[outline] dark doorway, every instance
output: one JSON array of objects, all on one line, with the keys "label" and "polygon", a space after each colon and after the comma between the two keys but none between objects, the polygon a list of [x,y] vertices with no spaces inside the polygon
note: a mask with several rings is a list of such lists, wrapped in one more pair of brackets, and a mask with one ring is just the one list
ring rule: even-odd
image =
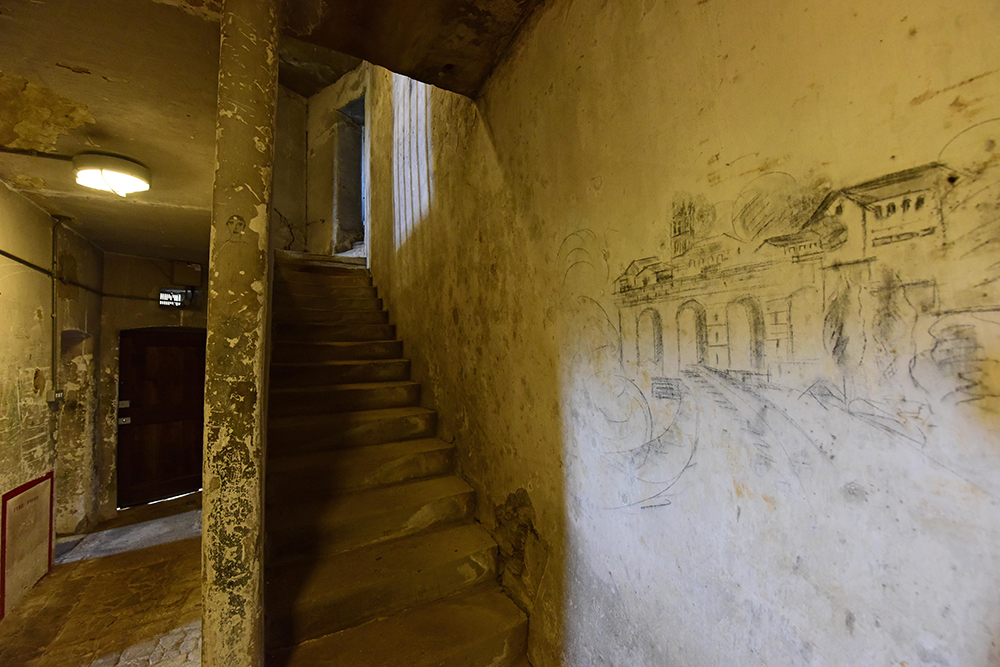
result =
[{"label": "dark doorway", "polygon": [[726,310],[729,354],[729,370],[760,372],[764,365],[764,345],[765,327],[760,305],[752,297],[745,297],[729,303]]},{"label": "dark doorway", "polygon": [[118,508],[144,504],[201,489],[206,333],[204,329],[163,328],[122,331],[120,335],[120,367],[117,464]]},{"label": "dark doorway", "polygon": [[661,318],[659,312],[652,308],[648,308],[639,315],[637,322],[637,361],[641,369],[649,366],[651,370],[662,371],[663,349],[663,343],[662,339],[663,333]]},{"label": "dark doorway", "polygon": [[334,214],[334,253],[349,256],[364,256],[366,230],[364,192],[365,188],[364,145],[365,100],[363,96],[339,109],[333,131],[335,139],[333,198]]},{"label": "dark doorway", "polygon": [[676,316],[677,324],[679,371],[689,366],[702,364],[706,362],[707,346],[708,337],[706,311],[704,306],[695,300],[689,300],[680,306]]}]

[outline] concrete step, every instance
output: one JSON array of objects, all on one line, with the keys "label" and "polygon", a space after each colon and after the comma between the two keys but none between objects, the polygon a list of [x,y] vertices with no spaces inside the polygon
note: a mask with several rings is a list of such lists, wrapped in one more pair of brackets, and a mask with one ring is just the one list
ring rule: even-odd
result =
[{"label": "concrete step", "polygon": [[323,286],[329,288],[370,287],[372,283],[371,278],[367,271],[357,270],[345,270],[347,273],[333,274],[291,270],[282,270],[276,268],[274,276],[275,285],[304,285]]},{"label": "concrete step", "polygon": [[366,324],[387,324],[389,320],[387,311],[381,310],[350,310],[338,309],[276,306],[273,312],[273,323],[309,323],[341,325]]},{"label": "concrete step", "polygon": [[363,267],[367,265],[366,258],[362,257],[345,257],[341,255],[337,255],[310,253],[300,252],[285,250],[275,250],[275,256],[276,264],[284,265],[305,262],[351,266],[355,267],[359,265]]},{"label": "concrete step", "polygon": [[436,438],[427,438],[348,449],[284,456],[269,455],[267,466],[267,504],[277,506],[327,498],[347,492],[373,488],[444,475],[454,471],[455,450],[453,445]]},{"label": "concrete step", "polygon": [[270,391],[286,387],[315,387],[351,383],[407,381],[410,376],[410,361],[405,359],[374,359],[361,361],[328,361],[324,362],[272,363],[270,367]]},{"label": "concrete step", "polygon": [[383,311],[383,304],[382,300],[373,296],[358,298],[340,298],[323,294],[306,294],[289,291],[282,293],[275,291],[273,306],[276,312],[280,310],[305,309],[325,309],[337,311]]},{"label": "concrete step", "polygon": [[436,431],[436,412],[422,407],[406,407],[389,409],[302,416],[276,417],[268,420],[268,448],[277,455],[291,454],[330,448],[351,448],[407,440],[433,437]]},{"label": "concrete step", "polygon": [[291,364],[314,363],[318,364],[337,361],[364,362],[362,361],[397,359],[402,357],[402,341],[396,340],[379,341],[313,342],[288,341],[288,342],[275,341],[272,348],[272,364]]},{"label": "concrete step", "polygon": [[361,266],[342,263],[296,262],[283,262],[275,264],[275,275],[285,276],[293,272],[333,276],[369,275],[367,268]]},{"label": "concrete step", "polygon": [[270,667],[401,667],[529,667],[525,657],[527,646],[527,618],[511,601],[494,587],[478,587],[449,597],[418,606],[276,652],[269,653],[265,664]]},{"label": "concrete step", "polygon": [[266,645],[271,648],[288,646],[359,625],[374,618],[418,604],[444,597],[496,578],[496,544],[478,524],[469,523],[443,530],[400,539],[310,562],[270,568],[266,571]]},{"label": "concrete step", "polygon": [[350,412],[364,410],[418,406],[420,401],[420,384],[409,380],[397,382],[384,382],[349,384],[340,384],[318,387],[301,387],[278,389],[272,388],[269,394],[269,417],[337,412]]},{"label": "concrete step", "polygon": [[306,323],[294,323],[277,321],[272,324],[272,333],[275,341],[318,342],[374,341],[381,340],[391,340],[395,338],[395,325],[383,324],[368,324],[334,325]]},{"label": "concrete step", "polygon": [[335,496],[321,501],[269,504],[266,512],[268,563],[285,563],[313,558],[318,554],[329,555],[417,533],[434,526],[457,523],[471,518],[474,504],[474,491],[467,483],[455,476],[443,476]]},{"label": "concrete step", "polygon": [[300,283],[294,283],[275,281],[273,291],[275,303],[282,303],[293,300],[302,299],[377,299],[377,291],[375,287],[363,285],[332,286],[322,284]]}]

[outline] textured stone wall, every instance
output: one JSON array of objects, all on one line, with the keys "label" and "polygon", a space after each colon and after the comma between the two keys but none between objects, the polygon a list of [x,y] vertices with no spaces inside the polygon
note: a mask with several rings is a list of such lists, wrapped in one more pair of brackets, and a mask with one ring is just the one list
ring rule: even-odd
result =
[{"label": "textured stone wall", "polygon": [[71,229],[62,226],[56,227],[56,277],[58,352],[57,385],[64,390],[64,401],[59,405],[55,465],[56,502],[55,521],[57,533],[81,533],[97,524],[98,472],[95,454],[97,450],[98,372],[100,343],[103,269],[103,252]]},{"label": "textured stone wall", "polygon": [[500,542],[506,586],[531,613],[531,655],[534,665],[896,664],[957,666],[1000,662],[1000,450],[996,448],[1000,307],[996,251],[1000,238],[1000,115],[994,47],[1000,8],[981,2],[786,3],[769,1],[680,3],[569,0],[547,3],[530,21],[476,103],[373,69],[370,74],[372,268],[429,404],[441,411],[441,436],[458,444],[463,472],[478,488],[479,516]]},{"label": "textured stone wall", "polygon": [[[5,494],[52,471],[55,462],[53,413],[47,405],[46,394],[52,387],[52,282],[47,275],[5,257],[0,257],[0,398],[0,494]],[[44,269],[51,268],[52,242],[52,218],[0,183],[0,249]],[[30,586],[23,573],[32,573],[31,580],[47,568],[47,553],[32,551],[29,559],[17,563],[19,569],[8,572],[10,582],[18,582],[17,589],[6,587],[11,597],[4,602],[8,611],[16,604],[15,593],[22,593],[25,585]],[[41,500],[47,505],[49,500],[46,494]],[[15,545],[8,545],[12,551],[19,551]]]},{"label": "textured stone wall", "polygon": [[308,100],[279,85],[275,134],[275,152],[272,189],[271,228],[272,248],[302,252],[306,250],[307,240],[307,122]]},{"label": "textured stone wall", "polygon": [[323,254],[332,254],[339,232],[337,225],[337,211],[338,205],[334,189],[338,179],[337,170],[337,161],[346,157],[341,153],[338,133],[347,119],[338,111],[346,105],[364,95],[370,65],[364,64],[345,75],[335,83],[309,99],[308,118],[307,196],[308,206],[308,252]]}]

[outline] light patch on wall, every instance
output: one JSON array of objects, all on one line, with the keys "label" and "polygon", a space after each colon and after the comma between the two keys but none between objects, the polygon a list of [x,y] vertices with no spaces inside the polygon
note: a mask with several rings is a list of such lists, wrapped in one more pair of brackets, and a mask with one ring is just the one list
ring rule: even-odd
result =
[{"label": "light patch on wall", "polygon": [[433,154],[429,110],[431,86],[397,74],[393,78],[393,175],[395,250],[401,248],[413,231],[429,213],[433,199]]}]

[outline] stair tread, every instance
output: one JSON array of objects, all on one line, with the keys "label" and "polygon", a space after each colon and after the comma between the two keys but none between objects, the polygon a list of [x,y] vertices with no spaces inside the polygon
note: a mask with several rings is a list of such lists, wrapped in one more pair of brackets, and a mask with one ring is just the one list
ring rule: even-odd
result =
[{"label": "stair tread", "polygon": [[351,359],[343,360],[308,361],[288,362],[273,362],[270,368],[286,368],[290,369],[299,368],[310,369],[320,367],[335,367],[373,365],[386,365],[397,364],[401,362],[410,362],[408,358],[399,357],[401,358],[379,359],[365,359],[355,360]]},{"label": "stair tread", "polygon": [[402,342],[398,340],[374,341],[275,341],[272,350],[272,363],[320,363],[326,360],[360,361],[381,360],[397,360],[403,358]]},{"label": "stair tread", "polygon": [[[362,308],[346,308],[339,307],[335,308],[327,305],[315,306],[311,306],[300,303],[285,303],[276,303],[274,307],[277,310],[296,312],[303,311],[313,313],[331,313],[335,314],[344,313],[358,313],[371,314],[372,312],[385,313],[385,308],[376,309],[366,307]],[[381,301],[378,297],[369,299],[330,299],[333,300],[347,302],[356,302],[360,301],[373,302]]]},{"label": "stair tread", "polygon": [[411,365],[409,359],[399,358],[365,359],[341,359],[326,361],[321,357],[319,361],[303,362],[309,355],[297,356],[298,362],[271,363],[270,386],[271,392],[281,388],[299,387],[304,389],[308,387],[328,387],[347,384],[393,382],[402,382],[411,380],[410,369]]},{"label": "stair tread", "polygon": [[497,546],[478,525],[471,522],[442,531],[426,532],[414,537],[403,538],[321,559],[268,570],[265,574],[267,584],[265,606],[272,611],[266,629],[272,646],[292,644],[360,625],[372,619],[457,593],[497,579]]},{"label": "stair tread", "polygon": [[311,560],[321,555],[332,555],[422,532],[437,526],[453,525],[471,517],[474,500],[474,490],[455,476],[440,476],[349,493],[339,493],[333,488],[331,497],[315,499],[308,498],[267,506],[267,520],[272,527],[268,532],[269,551],[274,564]]},{"label": "stair tread", "polygon": [[292,342],[297,343],[315,340],[315,336],[323,337],[326,341],[335,342],[376,342],[396,339],[395,334],[395,326],[387,322],[377,323],[351,324],[336,324],[312,321],[305,322],[297,321],[292,322],[278,320],[273,323],[272,334],[276,343]]},{"label": "stair tread", "polygon": [[[330,263],[345,263],[345,259],[348,264],[365,264],[364,258],[352,258],[338,257],[334,255],[293,251],[289,250],[275,250],[275,257],[276,263],[281,264],[307,261],[311,262]],[[359,259],[363,261],[356,261]]]},{"label": "stair tread", "polygon": [[376,619],[355,627],[302,643],[289,649],[269,654],[269,664],[277,663],[289,667],[308,667],[321,664],[333,667],[397,667],[402,664],[417,667],[501,667],[527,665],[523,657],[526,640],[526,619],[523,613],[496,588],[478,588],[412,608],[391,616]]},{"label": "stair tread", "polygon": [[303,270],[298,270],[294,267],[277,267],[274,277],[275,282],[287,283],[297,283],[301,282],[326,284],[331,283],[363,283],[370,286],[372,280],[368,269],[336,266],[324,267],[316,265],[303,265],[304,268],[330,268],[335,269],[341,273],[331,273]]},{"label": "stair tread", "polygon": [[[334,349],[339,348],[361,347],[375,343],[385,343],[389,342],[400,343],[399,339],[392,339],[388,340],[363,341],[311,340],[304,341],[286,340],[276,340],[275,343],[295,344],[297,346],[301,345],[306,346],[327,346]],[[363,361],[361,360],[351,360],[354,361]]]},{"label": "stair tread", "polygon": [[457,559],[479,552],[497,548],[489,534],[479,524],[469,522],[433,531],[427,531],[374,544],[308,561],[273,565],[267,568],[267,577],[272,599],[294,594],[296,603],[307,605],[310,600],[348,597],[370,588],[379,582],[422,570],[436,563]]},{"label": "stair tread", "polygon": [[282,416],[269,419],[269,425],[276,426],[293,426],[297,423],[304,423],[308,425],[334,420],[359,424],[377,421],[384,419],[402,418],[412,416],[435,414],[434,410],[417,406],[411,407],[389,408],[380,409],[311,415]]},{"label": "stair tread", "polygon": [[[284,320],[275,323],[281,325],[279,328],[286,328],[290,325],[294,324],[296,328],[308,327],[311,328],[324,328],[353,329],[361,327],[379,327],[394,326],[387,322],[365,323],[335,323],[312,320],[304,321],[295,321]],[[356,311],[359,312],[369,312],[367,311]],[[379,313],[385,311],[375,311]]]},{"label": "stair tread", "polygon": [[[276,305],[274,309],[276,314],[282,316],[285,320],[294,319],[293,316],[310,316],[321,315],[332,316],[345,316],[388,317],[387,312],[383,309],[366,308],[350,309],[321,307],[315,308],[305,307],[301,305],[291,304],[285,305]],[[313,323],[324,324],[324,322],[315,320],[308,320],[307,323]]]},{"label": "stair tread", "polygon": [[[332,285],[327,282],[314,282],[298,280],[287,280],[276,274],[274,281],[274,290],[279,299],[290,298],[328,298],[332,300],[357,299],[373,299],[378,298],[378,290],[368,281],[348,276],[355,284],[348,284]],[[309,274],[313,276],[322,276],[322,274]]]},{"label": "stair tread", "polygon": [[401,441],[397,441],[365,446],[349,449],[284,454],[274,453],[268,457],[268,474],[292,472],[302,467],[323,465],[323,461],[334,460],[356,459],[368,461],[390,460],[408,454],[447,449],[454,449],[454,445],[438,438],[432,437]]},{"label": "stair tread", "polygon": [[319,340],[324,341],[355,342],[376,342],[392,340],[396,340],[395,326],[386,322],[369,324],[334,324],[318,322],[292,322],[276,320],[272,327],[272,334],[276,343],[295,343]]},{"label": "stair tread", "polygon": [[409,380],[403,381],[389,381],[358,383],[357,382],[303,387],[288,387],[272,388],[270,393],[287,395],[302,394],[308,394],[325,391],[332,392],[361,391],[371,391],[381,389],[406,388],[419,386],[419,383]]},{"label": "stair tread", "polygon": [[353,411],[274,416],[269,418],[268,433],[271,451],[310,450],[357,447],[433,436],[436,428],[437,412],[416,406]]},{"label": "stair tread", "polygon": [[455,446],[436,438],[424,438],[415,440],[394,442],[346,449],[324,450],[301,454],[273,455],[268,457],[268,505],[276,505],[289,496],[296,498],[313,497],[329,497],[334,494],[393,485],[452,473],[454,469]]},{"label": "stair tread", "polygon": [[316,520],[314,515],[304,516],[304,507],[318,505],[326,519],[325,524],[334,524],[343,519],[375,516],[410,506],[422,506],[434,500],[453,495],[472,493],[474,489],[466,482],[453,474],[428,479],[416,480],[394,485],[343,494],[321,500],[304,500],[300,502],[284,502],[280,508],[270,506],[268,510],[272,516],[281,517],[282,525],[276,532],[306,524],[313,525]]}]

